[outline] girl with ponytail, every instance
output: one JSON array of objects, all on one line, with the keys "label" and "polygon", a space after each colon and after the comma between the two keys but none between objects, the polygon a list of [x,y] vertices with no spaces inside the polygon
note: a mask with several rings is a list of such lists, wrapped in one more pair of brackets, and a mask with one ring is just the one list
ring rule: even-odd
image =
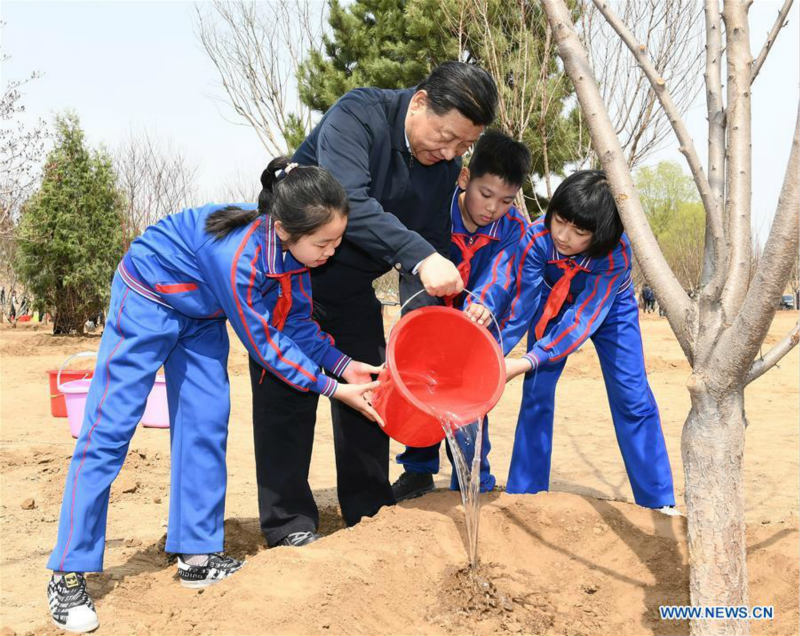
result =
[{"label": "girl with ponytail", "polygon": [[97,614],[86,590],[83,572],[102,570],[109,488],[120,469],[158,370],[164,367],[170,415],[172,470],[167,551],[178,554],[178,574],[183,586],[204,587],[235,573],[244,563],[222,553],[226,472],[225,455],[230,401],[227,371],[228,339],[226,319],[261,369],[301,392],[316,392],[342,401],[371,419],[381,421],[368,400],[379,368],[353,360],[336,349],[311,316],[311,287],[308,269],[324,264],[340,243],[347,223],[348,200],[341,185],[323,168],[293,164],[283,157],[272,160],[261,176],[262,189],[257,204],[212,205],[184,210],[149,227],[132,245],[119,266],[112,285],[111,304],[64,493],[57,543],[47,566],[55,572],[47,589],[51,614],[57,625],[72,632],[90,631],[98,626]]}]

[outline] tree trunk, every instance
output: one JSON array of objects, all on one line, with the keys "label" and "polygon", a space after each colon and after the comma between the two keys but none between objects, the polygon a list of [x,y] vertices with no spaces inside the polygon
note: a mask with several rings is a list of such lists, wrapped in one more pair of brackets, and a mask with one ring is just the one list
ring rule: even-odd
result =
[{"label": "tree trunk", "polygon": [[[743,387],[714,394],[696,371],[689,383],[692,407],[684,426],[681,445],[685,477],[685,486],[688,523],[688,543],[690,563],[690,600],[694,607],[748,606],[743,475],[743,459],[745,424]],[[749,626],[746,620],[701,618],[691,621],[692,635],[749,634]]]}]

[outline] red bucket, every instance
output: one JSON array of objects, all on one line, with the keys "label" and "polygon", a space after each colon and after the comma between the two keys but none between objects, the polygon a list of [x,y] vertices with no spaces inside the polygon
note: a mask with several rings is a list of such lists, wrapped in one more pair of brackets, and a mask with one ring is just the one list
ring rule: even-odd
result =
[{"label": "red bucket", "polygon": [[[49,377],[50,402],[51,413],[53,417],[67,417],[67,410],[64,395],[58,388],[57,378],[59,370],[46,370]],[[61,371],[61,376],[62,384],[71,381],[93,378],[93,370],[73,370],[71,371]]]},{"label": "red bucket", "polygon": [[460,311],[447,307],[431,306],[418,309],[404,316],[395,326],[390,336],[386,354],[386,366],[379,375],[380,385],[374,392],[373,404],[385,422],[384,431],[395,440],[412,447],[426,447],[441,441],[445,435],[440,421],[445,418],[456,427],[466,425],[482,417],[499,401],[505,386],[505,366],[501,350],[489,331],[473,322]]}]

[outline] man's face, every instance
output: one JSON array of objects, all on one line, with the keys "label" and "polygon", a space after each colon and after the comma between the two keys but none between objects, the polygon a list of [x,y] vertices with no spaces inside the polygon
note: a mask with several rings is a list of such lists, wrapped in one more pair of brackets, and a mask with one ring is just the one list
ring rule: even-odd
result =
[{"label": "man's face", "polygon": [[416,160],[423,165],[432,165],[440,161],[448,160],[461,156],[475,143],[485,127],[475,124],[454,108],[442,115],[436,115],[428,106],[427,93],[419,90],[412,98],[405,120],[406,133],[412,153]]}]

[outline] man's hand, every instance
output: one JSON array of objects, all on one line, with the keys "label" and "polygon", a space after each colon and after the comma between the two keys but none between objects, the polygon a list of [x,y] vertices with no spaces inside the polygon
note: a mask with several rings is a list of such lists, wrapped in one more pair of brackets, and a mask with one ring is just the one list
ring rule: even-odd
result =
[{"label": "man's hand", "polygon": [[440,297],[460,293],[464,288],[460,273],[452,262],[437,253],[433,253],[422,261],[419,266],[417,272],[428,295]]},{"label": "man's hand", "polygon": [[519,375],[526,373],[532,370],[533,368],[530,360],[526,358],[505,358],[506,374],[506,383]]},{"label": "man's hand", "polygon": [[379,374],[384,365],[378,366],[374,366],[360,361],[352,360],[347,366],[341,377],[349,384],[362,384],[371,382],[373,380],[372,376]]},{"label": "man's hand", "polygon": [[368,419],[377,423],[383,428],[384,422],[372,405],[371,400],[372,391],[379,386],[379,382],[375,381],[363,384],[339,384],[333,396],[335,398],[339,400],[358,411]]},{"label": "man's hand", "polygon": [[471,303],[463,312],[474,322],[480,325],[485,326],[489,324],[492,315],[489,309],[483,305],[476,303]]}]

